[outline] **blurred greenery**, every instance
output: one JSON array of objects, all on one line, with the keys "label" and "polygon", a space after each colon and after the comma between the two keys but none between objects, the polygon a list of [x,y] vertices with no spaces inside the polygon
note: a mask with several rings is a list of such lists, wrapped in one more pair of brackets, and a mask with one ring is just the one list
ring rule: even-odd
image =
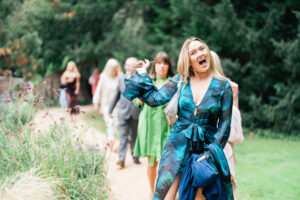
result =
[{"label": "blurred greenery", "polygon": [[215,51],[220,55],[226,75],[240,85],[240,107],[243,119],[243,125],[249,128],[258,128],[284,132],[289,135],[300,133],[300,53],[300,1],[296,0],[279,1],[281,0],[267,1],[252,0],[248,1],[226,0],[147,0],[86,0],[82,1],[70,0],[0,0],[0,67],[2,71],[9,68],[18,75],[29,76],[31,71],[37,84],[43,75],[62,70],[67,60],[74,60],[78,65],[84,79],[89,75],[94,67],[102,69],[106,61],[111,57],[116,57],[122,64],[128,56],[135,56],[140,59],[151,58],[159,51],[164,50],[170,55],[172,62],[175,66],[181,46],[186,38],[193,36],[197,36],[207,42],[211,49]]}]

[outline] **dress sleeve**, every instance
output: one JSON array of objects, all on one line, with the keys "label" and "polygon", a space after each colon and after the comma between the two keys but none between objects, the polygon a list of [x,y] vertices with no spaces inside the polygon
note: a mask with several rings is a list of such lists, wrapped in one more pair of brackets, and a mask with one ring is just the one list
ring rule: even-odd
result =
[{"label": "dress sleeve", "polygon": [[98,104],[100,103],[100,99],[101,99],[104,81],[103,82],[104,76],[102,76],[98,82],[93,98],[93,104]]},{"label": "dress sleeve", "polygon": [[139,98],[144,102],[148,104],[149,106],[154,107],[160,106],[165,104],[169,101],[171,100],[172,96],[176,93],[178,81],[180,80],[180,75],[178,74],[171,78],[162,88],[158,90],[156,86],[154,84],[149,76],[145,74],[139,74],[137,73],[129,79],[125,79],[125,89],[123,93],[124,96],[130,100],[132,100],[135,98]]},{"label": "dress sleeve", "polygon": [[227,163],[226,158],[223,152],[223,149],[225,146],[229,137],[231,124],[232,110],[233,100],[233,96],[231,87],[228,81],[226,81],[225,88],[222,93],[221,96],[221,111],[219,115],[219,120],[218,127],[217,131],[214,136],[214,141],[207,146],[208,151],[207,151],[203,154],[205,154],[206,158],[208,158],[212,155],[213,159],[215,160],[217,165],[222,173],[223,176],[229,178],[227,177],[231,174],[229,172],[229,168]]},{"label": "dress sleeve", "polygon": [[223,148],[224,148],[227,142],[229,135],[230,131],[232,114],[233,96],[232,90],[230,85],[227,81],[225,88],[225,89],[221,97],[221,111],[219,119],[218,128],[214,138],[215,138],[215,142],[219,143],[222,147]]}]

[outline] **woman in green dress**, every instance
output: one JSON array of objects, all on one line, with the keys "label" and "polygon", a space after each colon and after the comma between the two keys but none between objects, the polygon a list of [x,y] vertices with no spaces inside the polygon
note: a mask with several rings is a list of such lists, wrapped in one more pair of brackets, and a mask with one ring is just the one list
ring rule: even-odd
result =
[{"label": "woman in green dress", "polygon": [[[150,188],[150,199],[152,199],[154,195],[155,184],[157,176],[157,167],[167,138],[170,131],[170,127],[163,111],[166,105],[161,106],[157,107],[151,107],[145,104],[139,99],[134,99],[134,104],[141,108],[139,119],[138,128],[138,133],[135,146],[134,156],[140,156],[148,158],[147,174]],[[154,63],[150,72],[153,82],[158,89],[162,87],[166,83],[167,83],[170,77],[174,76],[174,69],[173,69],[168,55],[164,52],[159,52],[155,57]]]}]

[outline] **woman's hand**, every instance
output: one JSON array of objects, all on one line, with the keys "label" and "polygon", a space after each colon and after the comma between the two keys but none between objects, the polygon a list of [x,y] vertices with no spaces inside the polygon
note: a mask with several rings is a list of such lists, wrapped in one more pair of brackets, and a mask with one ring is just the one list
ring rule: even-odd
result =
[{"label": "woman's hand", "polygon": [[204,155],[198,159],[197,158],[197,162],[201,162],[202,160],[206,159],[205,155]]},{"label": "woman's hand", "polygon": [[138,103],[139,101],[139,106],[142,106],[143,104],[143,100],[142,102],[139,98]]},{"label": "woman's hand", "polygon": [[80,94],[79,93],[79,90],[76,89],[74,93],[76,95]]},{"label": "woman's hand", "polygon": [[136,66],[137,70],[138,73],[140,74],[147,73],[147,71],[150,65],[150,63],[148,59],[145,59],[145,63],[144,61],[138,61]]}]

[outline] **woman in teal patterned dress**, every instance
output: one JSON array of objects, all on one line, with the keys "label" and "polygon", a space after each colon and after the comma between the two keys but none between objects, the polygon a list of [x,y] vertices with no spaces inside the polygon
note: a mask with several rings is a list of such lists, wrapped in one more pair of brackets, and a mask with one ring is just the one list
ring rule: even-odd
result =
[{"label": "woman in teal patterned dress", "polygon": [[[174,125],[167,139],[160,161],[154,199],[175,199],[181,175],[188,160],[192,153],[200,154],[204,152],[204,156],[196,160],[200,162],[205,159],[218,171],[222,181],[222,187],[225,189],[227,198],[229,200],[233,199],[229,168],[223,149],[228,139],[230,130],[233,97],[231,87],[228,81],[216,71],[214,65],[208,46],[200,39],[193,37],[185,41],[180,52],[177,69],[179,73],[161,88],[157,89],[146,72],[149,65],[149,60],[141,67],[135,75],[126,81],[124,95],[129,99],[139,98],[152,107],[163,105],[170,101],[177,90],[178,82],[182,76],[183,81],[178,104],[178,119]],[[194,199],[199,199],[204,198],[202,194],[203,188],[199,188],[197,193]]]}]

